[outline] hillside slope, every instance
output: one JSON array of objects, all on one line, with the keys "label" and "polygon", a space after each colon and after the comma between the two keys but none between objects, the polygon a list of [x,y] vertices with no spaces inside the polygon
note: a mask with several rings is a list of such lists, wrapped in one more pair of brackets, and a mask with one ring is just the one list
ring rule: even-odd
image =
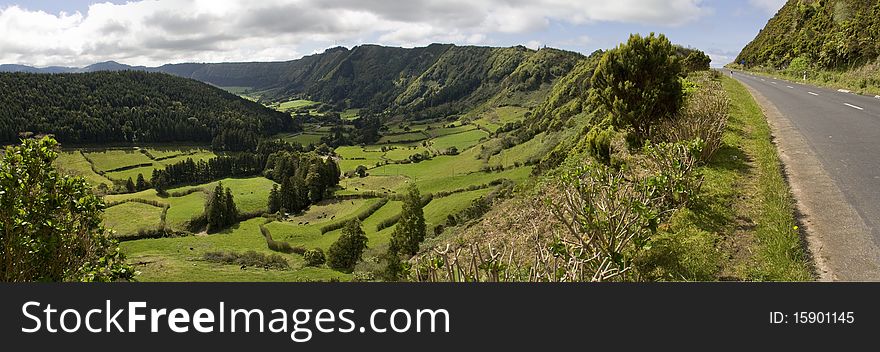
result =
[{"label": "hillside slope", "polygon": [[53,133],[62,143],[112,143],[187,142],[212,143],[221,150],[239,150],[253,148],[260,136],[297,129],[289,115],[275,111],[203,83],[166,74],[131,71],[63,74],[0,73],[0,139],[0,143],[15,143],[20,132]]},{"label": "hillside slope", "polygon": [[880,2],[869,0],[789,0],[753,41],[746,46],[736,59],[736,63],[743,63],[747,67],[762,66],[779,69],[786,68],[794,58],[804,57],[809,64],[821,69],[849,69],[873,61],[880,52]]}]

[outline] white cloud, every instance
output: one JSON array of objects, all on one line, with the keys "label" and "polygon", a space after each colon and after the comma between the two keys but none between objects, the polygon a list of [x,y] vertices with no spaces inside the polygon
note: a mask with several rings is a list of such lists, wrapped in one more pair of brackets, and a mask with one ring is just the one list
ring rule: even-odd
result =
[{"label": "white cloud", "polygon": [[763,10],[770,14],[776,14],[781,7],[785,4],[787,0],[749,0],[749,4],[755,7]]},{"label": "white cloud", "polygon": [[90,5],[85,13],[51,14],[15,6],[0,9],[0,63],[21,63],[35,65],[84,65],[99,61],[115,60],[131,64],[155,65],[170,62],[285,60],[300,57],[299,49],[305,51],[339,42],[357,44],[365,38],[376,38],[381,44],[411,46],[440,42],[471,44],[488,43],[493,33],[526,33],[546,29],[553,22],[577,24],[600,22],[618,22],[676,26],[698,19],[708,12],[701,0],[499,0],[419,0],[403,1],[357,0],[268,0],[259,2],[230,0],[144,0],[122,4],[100,3]]}]

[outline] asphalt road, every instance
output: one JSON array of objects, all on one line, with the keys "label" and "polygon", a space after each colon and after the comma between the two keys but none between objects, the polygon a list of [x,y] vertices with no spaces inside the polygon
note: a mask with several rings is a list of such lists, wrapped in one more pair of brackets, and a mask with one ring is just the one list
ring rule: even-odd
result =
[{"label": "asphalt road", "polygon": [[[760,93],[776,107],[782,115],[802,137],[832,181],[843,194],[843,198],[857,213],[866,226],[868,234],[874,245],[880,244],[880,98],[865,96],[739,72],[734,72],[733,77]],[[866,277],[845,275],[851,278],[865,279]],[[859,268],[848,268],[850,272]],[[730,71],[724,70],[725,74],[730,75]]]}]

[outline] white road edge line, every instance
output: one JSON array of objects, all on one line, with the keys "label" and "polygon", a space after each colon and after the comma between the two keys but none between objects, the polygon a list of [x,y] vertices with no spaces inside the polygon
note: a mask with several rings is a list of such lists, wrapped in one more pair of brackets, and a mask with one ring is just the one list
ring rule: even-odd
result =
[{"label": "white road edge line", "polygon": [[794,87],[792,86],[787,86],[787,88],[794,89]]},{"label": "white road edge line", "polygon": [[845,105],[852,108],[860,110],[864,110],[864,108],[847,103],[844,103],[844,105]]},{"label": "white road edge line", "polygon": [[838,89],[838,92],[845,93],[851,93],[851,91],[850,90],[842,89]]},{"label": "white road edge line", "polygon": [[819,96],[819,94],[812,92],[808,92],[808,94],[815,96]]},{"label": "white road edge line", "polygon": [[774,81],[775,82],[770,82],[773,84],[778,84],[778,83]]}]

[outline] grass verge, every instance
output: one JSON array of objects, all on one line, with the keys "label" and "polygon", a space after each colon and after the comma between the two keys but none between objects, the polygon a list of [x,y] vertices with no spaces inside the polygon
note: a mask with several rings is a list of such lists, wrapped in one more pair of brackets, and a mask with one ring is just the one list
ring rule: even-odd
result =
[{"label": "grass verge", "polygon": [[731,114],[734,125],[742,125],[742,147],[751,159],[753,170],[750,177],[754,187],[749,187],[743,201],[752,203],[742,209],[755,223],[755,242],[751,251],[754,255],[745,272],[747,279],[767,281],[805,281],[813,279],[811,265],[803,247],[794,218],[795,203],[789,187],[783,176],[782,165],[778,156],[776,147],[772,142],[771,130],[761,109],[743,85],[732,79],[725,78],[723,84],[731,99]]}]

